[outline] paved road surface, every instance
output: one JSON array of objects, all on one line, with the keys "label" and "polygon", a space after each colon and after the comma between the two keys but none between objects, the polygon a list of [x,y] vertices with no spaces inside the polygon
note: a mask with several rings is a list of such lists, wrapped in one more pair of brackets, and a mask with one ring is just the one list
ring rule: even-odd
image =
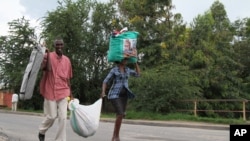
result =
[{"label": "paved road surface", "polygon": [[[196,128],[191,128],[188,126],[184,126],[182,127],[177,124],[176,128],[173,123],[168,126],[163,124],[158,126],[142,125],[135,122],[132,124],[128,124],[124,123],[121,128],[121,140],[124,141],[229,141],[229,131],[227,128],[221,129],[223,128],[205,128],[210,126],[204,126],[203,130],[201,125]],[[4,113],[0,111],[0,141],[6,141],[3,139],[1,140],[1,133],[3,133],[9,137],[9,141],[38,141],[37,134],[38,130],[37,129],[39,125],[43,118],[43,117],[39,116],[18,114]],[[95,135],[88,138],[81,137],[74,133],[70,126],[70,124],[68,121],[67,133],[68,131],[67,138],[68,141],[110,141],[112,136],[113,128],[113,122],[105,122],[101,121],[98,129]],[[49,129],[46,135],[46,141],[53,141],[54,135],[55,130],[56,132],[56,128],[57,121],[51,129]]]}]

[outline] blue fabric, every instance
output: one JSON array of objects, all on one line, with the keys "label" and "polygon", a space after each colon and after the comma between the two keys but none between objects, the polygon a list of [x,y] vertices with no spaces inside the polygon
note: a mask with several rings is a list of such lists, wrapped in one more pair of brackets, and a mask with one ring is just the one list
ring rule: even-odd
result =
[{"label": "blue fabric", "polygon": [[111,81],[113,81],[113,83],[109,91],[108,95],[108,99],[112,99],[119,98],[119,94],[123,87],[126,89],[127,89],[127,94],[130,99],[134,98],[135,96],[128,87],[128,78],[131,76],[135,77],[139,77],[139,76],[136,71],[133,70],[127,67],[125,69],[125,73],[121,73],[119,69],[119,67],[115,66],[117,67],[112,68],[109,73],[104,80],[103,83],[107,83],[106,84]]}]

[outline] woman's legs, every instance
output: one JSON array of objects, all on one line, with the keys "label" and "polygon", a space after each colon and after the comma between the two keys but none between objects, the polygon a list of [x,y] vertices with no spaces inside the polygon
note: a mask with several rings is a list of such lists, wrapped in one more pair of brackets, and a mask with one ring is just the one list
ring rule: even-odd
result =
[{"label": "woman's legs", "polygon": [[127,103],[127,97],[122,97],[112,100],[111,101],[113,105],[116,112],[116,118],[115,122],[113,135],[112,140],[113,141],[120,141],[120,139],[119,135],[122,122],[122,120],[125,116],[126,107]]},{"label": "woman's legs", "polygon": [[123,117],[123,115],[118,115],[117,114],[116,119],[114,127],[114,131],[113,134],[112,141],[120,141],[119,134],[122,121]]}]

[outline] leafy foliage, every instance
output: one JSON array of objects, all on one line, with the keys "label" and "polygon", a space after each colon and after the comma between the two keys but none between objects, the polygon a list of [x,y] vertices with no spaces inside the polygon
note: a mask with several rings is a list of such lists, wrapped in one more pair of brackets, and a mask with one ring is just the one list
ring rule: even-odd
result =
[{"label": "leafy foliage", "polygon": [[149,70],[142,74],[141,78],[131,80],[131,87],[138,97],[132,102],[133,106],[136,110],[145,111],[167,113],[171,111],[176,110],[176,106],[181,108],[180,100],[192,98],[197,98],[201,97],[201,90],[197,84],[198,81],[196,76],[188,71],[188,67],[186,67],[174,64],[163,65],[163,66],[156,69]]},{"label": "leafy foliage", "polygon": [[[14,20],[11,22],[9,22],[10,30],[10,35],[8,36],[3,36],[2,35],[0,44],[1,46],[1,54],[3,55],[1,58],[1,81],[4,83],[5,87],[4,89],[11,89],[14,93],[19,93],[24,72],[29,61],[30,54],[33,48],[36,44],[36,42],[34,42],[35,35],[34,34],[35,29],[30,27],[29,21],[23,18],[19,18],[21,19]],[[38,100],[42,98],[39,96],[37,92],[33,92],[35,93],[33,101],[27,101],[24,105],[22,101],[20,104],[23,108],[27,108],[34,107],[34,109],[39,109],[42,107],[40,102],[36,102],[42,100]],[[38,90],[36,86],[35,91],[39,91]],[[35,101],[34,101],[36,98],[37,100]]]}]

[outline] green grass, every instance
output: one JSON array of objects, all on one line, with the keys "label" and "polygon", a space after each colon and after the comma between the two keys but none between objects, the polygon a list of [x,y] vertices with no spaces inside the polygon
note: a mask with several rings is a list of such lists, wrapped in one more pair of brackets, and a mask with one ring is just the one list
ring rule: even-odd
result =
[{"label": "green grass", "polygon": [[[222,118],[218,118],[200,117],[199,116],[195,117],[194,115],[183,114],[179,113],[172,113],[164,115],[162,114],[157,113],[139,112],[131,111],[127,111],[126,119],[131,119],[152,120],[169,121],[177,120],[178,121],[184,121],[201,122],[211,123],[222,124],[243,124],[250,123],[247,121],[242,120],[244,119],[236,119]],[[102,113],[101,117],[104,118],[114,118],[116,114],[112,114]]]},{"label": "green grass", "polygon": [[[132,111],[127,111],[126,119],[145,120],[151,120],[170,121],[174,121],[172,120],[179,121],[183,121],[202,122],[210,123],[223,124],[243,124],[250,123],[250,121],[245,121],[241,118],[237,119],[225,118],[218,118],[200,117],[199,116],[195,117],[194,115],[178,113],[161,114],[157,113],[142,112]],[[115,118],[115,114],[113,113],[101,113],[101,118]],[[43,111],[42,110],[36,111],[32,110],[28,110],[18,109],[18,111],[25,112],[43,113]],[[1,109],[8,110],[12,110],[9,108],[3,108]],[[69,116],[69,111],[68,114]]]}]

